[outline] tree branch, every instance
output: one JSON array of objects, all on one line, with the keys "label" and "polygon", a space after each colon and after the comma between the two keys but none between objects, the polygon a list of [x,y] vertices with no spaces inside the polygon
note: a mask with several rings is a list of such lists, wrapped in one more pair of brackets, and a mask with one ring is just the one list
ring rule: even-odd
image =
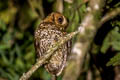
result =
[{"label": "tree branch", "polygon": [[72,51],[72,56],[71,54],[72,58],[74,56],[73,60],[69,61],[68,63],[69,63],[65,70],[65,73],[63,77],[63,80],[77,80],[77,79],[82,71],[83,64],[85,59],[85,57],[89,49],[90,45],[93,40],[96,33],[98,29],[98,22],[101,20],[99,20],[94,16],[98,15],[98,11],[100,14],[100,10],[102,6],[101,4],[102,4],[101,0],[90,0],[88,9],[88,12],[82,22],[79,28],[80,30],[81,28],[81,34],[79,34],[77,38],[77,42],[74,45]]},{"label": "tree branch", "polygon": [[[72,53],[71,57],[72,56],[73,57],[72,60],[69,61],[67,66],[65,70],[65,73],[63,77],[63,80],[77,80],[77,79],[82,71],[83,61],[84,63],[85,57],[89,49],[91,43],[99,27],[103,26],[101,25],[103,24],[107,21],[111,19],[119,14],[120,14],[120,8],[117,8],[108,13],[100,20],[96,20],[95,15],[97,15],[98,12],[100,12],[100,7],[103,6],[99,3],[103,3],[98,0],[96,0],[96,3],[95,0],[91,0],[89,4],[90,4],[90,8],[89,6],[88,9],[89,13],[87,13],[84,19],[81,24],[81,27],[78,28],[82,28],[81,30],[83,31],[80,31],[84,33],[79,34],[79,36],[77,38],[77,43],[75,43],[75,44],[72,50],[73,50]],[[90,18],[91,16],[91,20]]]},{"label": "tree branch", "polygon": [[55,52],[59,47],[65,43],[73,37],[79,32],[77,30],[76,32],[72,32],[72,33],[66,35],[66,36],[62,38],[57,42],[52,46],[54,47],[48,48],[50,49],[46,52],[47,54],[43,57],[38,59],[37,61],[27,73],[23,73],[23,74],[20,79],[21,80],[28,80],[30,77],[39,67],[43,65],[46,60],[50,58],[50,56],[54,54],[54,50]]},{"label": "tree branch", "polygon": [[120,8],[116,8],[106,14],[101,20],[99,24],[100,24],[100,27],[102,25],[109,20],[120,14]]}]

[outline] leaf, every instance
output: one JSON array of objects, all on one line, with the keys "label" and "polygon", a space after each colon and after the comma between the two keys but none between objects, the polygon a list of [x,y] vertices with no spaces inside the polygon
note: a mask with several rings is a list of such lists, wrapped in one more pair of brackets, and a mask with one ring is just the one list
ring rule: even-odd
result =
[{"label": "leaf", "polygon": [[15,15],[17,11],[17,8],[13,7],[9,7],[9,8],[1,12],[0,13],[0,19],[1,19],[7,24],[12,20]]},{"label": "leaf", "polygon": [[110,46],[109,38],[106,38],[103,43],[103,44],[101,48],[101,52],[104,53],[107,51]]},{"label": "leaf", "polygon": [[9,65],[9,61],[7,57],[6,58],[5,54],[1,54],[2,58],[1,56],[4,66],[8,66]]},{"label": "leaf", "polygon": [[5,31],[6,29],[6,25],[4,21],[0,19],[0,30],[1,30]]},{"label": "leaf", "polygon": [[104,53],[108,50],[108,48],[112,47],[113,49],[119,51],[120,49],[120,36],[119,29],[120,28],[116,27],[111,31],[110,31],[104,40],[101,48],[101,52]]},{"label": "leaf", "polygon": [[17,58],[16,61],[16,67],[19,69],[24,69],[25,67],[25,65],[23,61],[19,58]]},{"label": "leaf", "polygon": [[112,66],[120,65],[120,53],[116,53],[118,54],[116,55],[110,59],[109,63],[108,61],[106,65],[109,66],[113,65]]}]

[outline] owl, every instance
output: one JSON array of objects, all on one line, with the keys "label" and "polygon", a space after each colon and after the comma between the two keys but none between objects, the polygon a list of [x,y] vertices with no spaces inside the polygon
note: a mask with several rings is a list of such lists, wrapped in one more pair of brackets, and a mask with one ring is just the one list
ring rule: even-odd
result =
[{"label": "owl", "polygon": [[[67,20],[62,14],[57,12],[54,12],[52,13],[45,18],[40,24],[35,31],[34,38],[35,51],[36,51],[38,57],[41,58],[39,57],[43,57],[47,54],[46,51],[56,43],[54,42],[56,42],[61,38],[67,34],[65,31],[65,28],[66,30],[68,24]],[[54,75],[59,76],[63,70],[66,63],[67,57],[70,52],[71,45],[71,41],[69,41],[67,42],[54,52],[54,56],[53,54],[44,66],[46,70],[50,73]]]}]

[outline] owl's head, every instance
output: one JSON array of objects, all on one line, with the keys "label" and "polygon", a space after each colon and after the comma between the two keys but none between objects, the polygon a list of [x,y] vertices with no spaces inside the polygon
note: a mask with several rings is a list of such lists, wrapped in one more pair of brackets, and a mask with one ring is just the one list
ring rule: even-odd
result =
[{"label": "owl's head", "polygon": [[59,28],[57,29],[64,30],[65,30],[68,24],[68,22],[66,18],[60,13],[56,12],[52,12],[51,14],[47,16],[44,20],[44,22],[50,22],[55,24],[56,26],[57,27]]}]

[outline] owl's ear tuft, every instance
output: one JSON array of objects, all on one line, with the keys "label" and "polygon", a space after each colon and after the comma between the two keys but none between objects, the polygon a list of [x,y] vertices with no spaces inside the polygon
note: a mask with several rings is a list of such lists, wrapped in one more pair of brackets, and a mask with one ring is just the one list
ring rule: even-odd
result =
[{"label": "owl's ear tuft", "polygon": [[51,15],[52,16],[52,20],[54,23],[55,20],[54,11]]},{"label": "owl's ear tuft", "polygon": [[54,22],[54,13],[52,13],[48,15],[44,20],[44,22]]}]

